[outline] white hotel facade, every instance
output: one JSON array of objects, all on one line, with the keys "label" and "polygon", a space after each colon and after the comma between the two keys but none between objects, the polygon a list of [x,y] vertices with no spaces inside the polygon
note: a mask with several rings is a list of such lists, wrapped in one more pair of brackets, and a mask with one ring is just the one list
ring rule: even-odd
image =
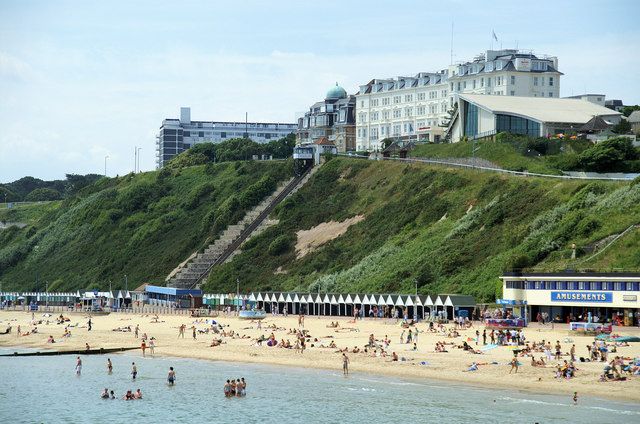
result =
[{"label": "white hotel facade", "polygon": [[453,65],[436,73],[422,72],[412,77],[401,77],[385,79],[374,79],[361,87],[356,95],[356,151],[382,150],[381,141],[386,138],[408,141],[438,142],[445,134],[450,112],[455,106],[457,93],[559,98],[561,74],[558,70],[558,61],[556,57],[540,56],[512,49],[499,50],[488,50],[471,61]]}]

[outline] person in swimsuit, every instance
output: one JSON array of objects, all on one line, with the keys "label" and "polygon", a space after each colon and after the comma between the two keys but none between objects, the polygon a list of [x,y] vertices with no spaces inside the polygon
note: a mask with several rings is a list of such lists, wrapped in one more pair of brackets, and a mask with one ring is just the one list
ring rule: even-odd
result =
[{"label": "person in swimsuit", "polygon": [[244,378],[241,378],[242,390],[242,396],[246,396],[246,382]]},{"label": "person in swimsuit", "polygon": [[131,370],[132,379],[135,380],[137,376],[137,368],[134,361],[133,363],[132,361],[132,372]]},{"label": "person in swimsuit", "polygon": [[348,368],[350,360],[349,359],[345,353],[344,352],[342,356],[343,362],[343,374],[348,376],[349,372]]},{"label": "person in swimsuit", "polygon": [[77,358],[75,370],[76,370],[76,373],[78,376],[81,375],[82,365],[82,361],[79,356]]},{"label": "person in swimsuit", "polygon": [[225,384],[223,390],[226,398],[231,396],[231,391],[230,380],[227,380]]},{"label": "person in swimsuit", "polygon": [[109,397],[109,395],[108,388],[105,388],[101,395],[101,398],[104,399],[108,399]]},{"label": "person in swimsuit", "polygon": [[135,399],[142,399],[142,394],[140,389],[138,388],[135,393],[134,396]]},{"label": "person in swimsuit", "polygon": [[147,347],[146,342],[147,341],[143,339],[141,343],[141,348],[143,357],[145,357],[145,352]]},{"label": "person in swimsuit", "polygon": [[112,363],[110,359],[111,358],[108,358],[107,363],[108,374],[112,374],[113,368]]},{"label": "person in swimsuit", "polygon": [[170,368],[167,379],[169,385],[172,386],[174,385],[176,377],[173,367],[170,367]]}]

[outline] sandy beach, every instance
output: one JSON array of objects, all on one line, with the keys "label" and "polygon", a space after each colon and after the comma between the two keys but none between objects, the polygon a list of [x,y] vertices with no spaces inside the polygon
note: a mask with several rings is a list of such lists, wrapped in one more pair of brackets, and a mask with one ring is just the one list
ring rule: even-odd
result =
[{"label": "sandy beach", "polygon": [[[222,315],[213,319],[224,326],[224,332],[235,331],[236,337],[197,333],[211,326],[202,321],[212,318],[192,318],[182,315],[160,315],[157,323],[152,315],[112,313],[106,316],[91,316],[92,329],[88,332],[87,324],[89,316],[85,314],[65,312],[64,316],[71,319],[64,324],[56,324],[55,319],[59,312],[48,318],[37,312],[35,319],[44,321],[37,325],[38,333],[24,336],[17,336],[18,324],[23,334],[33,329],[31,312],[0,311],[0,332],[11,325],[12,333],[0,336],[0,347],[7,348],[12,346],[39,349],[71,350],[84,349],[86,343],[92,348],[129,347],[140,346],[144,334],[155,339],[155,356],[172,356],[214,360],[332,369],[342,371],[342,354],[337,349],[349,348],[350,371],[354,373],[368,373],[407,378],[430,378],[486,387],[572,395],[575,390],[580,394],[625,401],[640,401],[640,376],[628,376],[627,381],[599,382],[605,362],[577,362],[577,376],[569,380],[555,378],[555,365],[571,358],[567,355],[573,343],[576,347],[576,357],[588,357],[587,345],[593,341],[592,337],[569,336],[566,325],[555,326],[534,324],[523,331],[528,341],[560,341],[564,355],[560,361],[554,359],[545,367],[532,367],[530,357],[520,358],[521,366],[516,374],[509,374],[509,362],[513,356],[511,348],[501,346],[481,354],[472,354],[456,347],[465,341],[475,348],[482,348],[482,339],[476,347],[475,330],[483,331],[484,327],[478,323],[455,338],[429,332],[427,323],[418,324],[419,335],[414,352],[412,344],[399,344],[403,328],[396,320],[364,319],[355,323],[344,318],[306,316],[304,326],[311,337],[304,352],[277,347],[257,346],[255,339],[262,335],[268,337],[272,332],[277,340],[290,340],[293,345],[296,339],[295,334],[287,334],[290,329],[298,329],[298,316],[268,316],[262,323],[262,329],[257,329],[257,323]],[[400,361],[392,362],[390,357],[376,357],[362,351],[371,333],[378,340],[387,338],[392,341],[387,351],[397,353]],[[631,343],[608,356],[640,357],[640,343]],[[622,335],[640,335],[640,328],[617,327],[613,332]],[[435,344],[439,341],[448,343],[446,353],[435,353]],[[477,372],[464,372],[473,361],[481,364]],[[63,338],[64,327],[70,324],[71,337]],[[186,327],[184,338],[179,337],[179,328],[183,323]],[[212,339],[222,339],[222,345],[211,347]],[[127,326],[131,326],[132,332],[112,331]],[[339,328],[329,328],[330,322],[339,322]],[[192,326],[196,326],[196,340],[192,335]],[[138,339],[134,333],[135,325],[139,326]],[[48,336],[53,336],[55,343],[47,343]],[[268,329],[269,325],[276,325],[277,330]],[[361,353],[351,353],[357,346]],[[335,342],[336,348],[322,347],[328,346]],[[143,355],[139,349],[133,355]],[[544,355],[536,352],[536,359]],[[152,356],[147,348],[146,356]]]}]

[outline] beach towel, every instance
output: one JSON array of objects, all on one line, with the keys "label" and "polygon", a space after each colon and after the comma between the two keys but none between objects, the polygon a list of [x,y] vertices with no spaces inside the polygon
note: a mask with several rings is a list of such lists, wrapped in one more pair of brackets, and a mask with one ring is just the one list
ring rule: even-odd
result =
[{"label": "beach towel", "polygon": [[498,345],[496,344],[489,344],[484,346],[483,346],[479,349],[482,351],[486,351],[491,350],[498,347]]}]

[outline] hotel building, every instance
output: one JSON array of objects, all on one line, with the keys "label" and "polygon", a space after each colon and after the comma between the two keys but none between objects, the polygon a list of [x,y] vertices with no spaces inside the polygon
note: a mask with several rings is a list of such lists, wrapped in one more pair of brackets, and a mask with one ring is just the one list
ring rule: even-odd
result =
[{"label": "hotel building", "polygon": [[218,143],[231,138],[248,138],[259,143],[265,143],[282,138],[294,132],[297,128],[296,124],[290,123],[229,122],[213,121],[192,121],[189,107],[181,107],[180,112],[180,119],[164,119],[156,139],[156,160],[157,168],[161,168],[165,163],[175,156],[191,147],[195,144],[207,142]]},{"label": "hotel building", "polygon": [[407,141],[437,142],[445,136],[456,101],[457,95],[462,93],[533,97],[559,97],[561,74],[558,70],[557,57],[537,56],[532,53],[511,49],[500,50],[488,50],[471,61],[460,63],[434,73],[422,72],[414,76],[385,79],[375,79],[361,86],[356,96],[356,150],[382,150],[381,141],[385,138]]}]

